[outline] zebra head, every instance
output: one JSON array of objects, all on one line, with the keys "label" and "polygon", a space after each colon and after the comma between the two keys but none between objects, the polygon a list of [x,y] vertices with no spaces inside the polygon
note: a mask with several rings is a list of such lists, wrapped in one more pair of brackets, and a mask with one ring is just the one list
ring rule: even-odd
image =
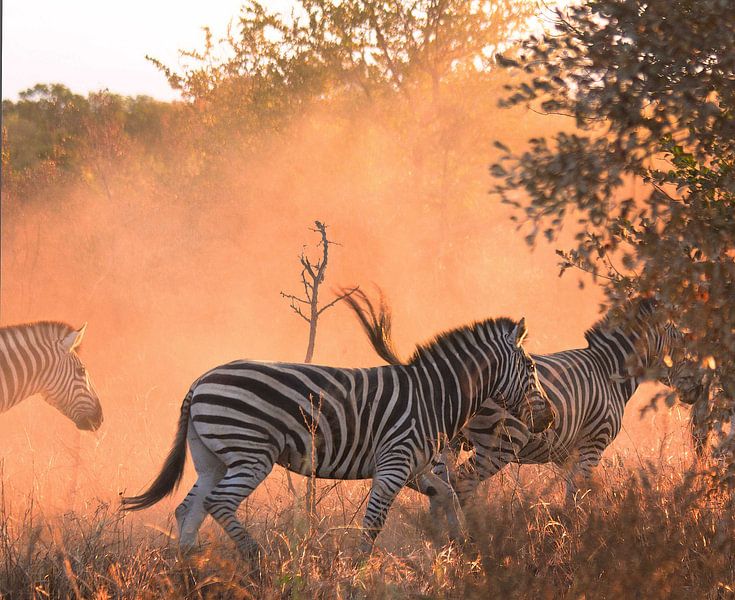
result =
[{"label": "zebra head", "polygon": [[685,335],[672,321],[662,323],[656,322],[655,313],[657,306],[655,300],[645,299],[639,307],[639,316],[646,330],[641,337],[644,347],[641,353],[644,357],[644,368],[650,369],[659,374],[655,377],[659,382],[672,388],[677,392],[680,401],[689,405],[693,405],[703,398],[708,398],[710,385],[705,372],[687,351]]},{"label": "zebra head", "polygon": [[622,309],[609,313],[600,325],[594,327],[592,331],[598,334],[602,333],[612,339],[623,340],[623,348],[627,343],[632,351],[627,358],[627,374],[631,377],[647,380],[656,380],[678,390],[692,391],[696,365],[691,364],[687,356],[684,335],[674,323],[665,319],[658,302],[652,298],[644,298],[637,301],[630,301],[624,305]]},{"label": "zebra head", "polygon": [[684,403],[690,405],[694,405],[701,399],[709,397],[710,384],[696,362],[689,360],[683,360],[674,364],[664,382],[665,383],[676,390],[679,400]]},{"label": "zebra head", "polygon": [[663,375],[658,378],[660,382],[676,390],[681,402],[691,405],[696,403],[709,390],[709,386],[705,380],[704,372],[699,368],[698,362],[687,353],[684,335],[674,323],[669,321],[655,328],[654,356],[651,360],[654,367],[663,370]]},{"label": "zebra head", "polygon": [[699,363],[688,356],[680,348],[666,356],[664,360],[668,369],[666,375],[659,380],[675,390],[680,401],[689,405],[694,405],[701,399],[709,397],[710,384],[706,372],[700,368]]},{"label": "zebra head", "polygon": [[99,399],[84,365],[76,352],[82,340],[86,327],[86,323],[78,330],[72,330],[52,345],[51,351],[54,359],[48,370],[46,390],[44,394],[45,400],[74,422],[78,429],[93,431],[99,428],[103,420],[102,410]]},{"label": "zebra head", "polygon": [[506,341],[511,345],[511,376],[507,381],[506,389],[500,391],[500,404],[512,413],[517,414],[519,419],[525,424],[532,433],[538,433],[553,425],[556,421],[557,417],[555,410],[539,381],[535,362],[525,349],[523,345],[528,333],[523,317],[507,335]]}]

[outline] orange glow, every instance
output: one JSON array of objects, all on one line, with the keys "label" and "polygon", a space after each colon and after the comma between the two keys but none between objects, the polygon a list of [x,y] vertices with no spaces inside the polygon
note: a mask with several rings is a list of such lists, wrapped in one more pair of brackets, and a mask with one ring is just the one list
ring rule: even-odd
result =
[{"label": "orange glow", "polygon": [[[298,287],[300,248],[318,240],[308,229],[316,218],[328,224],[330,238],[342,245],[333,247],[324,290],[360,283],[371,294],[371,284],[380,284],[393,308],[396,345],[402,354],[441,330],[491,316],[525,317],[531,334],[527,347],[537,354],[585,345],[583,333],[598,317],[601,295],[591,284],[581,290],[574,272],[559,278],[555,248],[567,248],[571,236],[531,252],[509,218],[511,211],[488,195],[492,139],[500,137],[515,145],[560,123],[553,118],[500,110],[483,98],[476,121],[449,133],[462,139],[461,153],[449,147],[442,159],[451,175],[443,179],[429,151],[430,108],[406,130],[406,108],[390,106],[310,114],[250,152],[217,157],[211,196],[199,204],[162,195],[153,176],[128,157],[110,175],[113,202],[92,186],[53,189],[45,202],[12,198],[3,202],[3,323],[45,319],[64,320],[75,326],[89,323],[81,352],[103,404],[106,422],[96,435],[84,434],[37,398],[0,415],[4,477],[9,493],[24,497],[32,492],[50,514],[99,498],[115,502],[120,492],[135,493],[153,478],[171,442],[181,401],[191,382],[209,367],[237,358],[300,361],[306,348],[307,329],[278,294]],[[314,362],[346,366],[379,365],[353,316],[339,304],[321,316]],[[660,412],[639,421],[638,409],[652,391],[647,385],[629,406],[623,432],[606,458],[621,450],[626,457],[655,446],[662,436],[679,427],[677,418]],[[173,500],[161,509],[167,519]]]}]

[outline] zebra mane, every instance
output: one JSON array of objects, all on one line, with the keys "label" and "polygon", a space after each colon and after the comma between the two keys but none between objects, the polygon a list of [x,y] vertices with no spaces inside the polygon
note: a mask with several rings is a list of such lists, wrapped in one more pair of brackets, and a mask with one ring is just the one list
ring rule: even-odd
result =
[{"label": "zebra mane", "polygon": [[410,365],[415,365],[429,357],[438,349],[444,349],[451,352],[454,349],[450,342],[455,339],[462,338],[466,340],[468,336],[476,336],[481,332],[490,337],[495,334],[509,334],[519,324],[514,320],[507,317],[490,318],[483,321],[476,321],[470,324],[462,326],[440,333],[428,342],[417,345],[413,354],[405,364]]},{"label": "zebra mane", "polygon": [[[429,341],[418,345],[408,361],[401,360],[394,348],[392,340],[392,318],[390,309],[384,298],[382,291],[378,287],[379,297],[379,304],[377,308],[362,290],[358,289],[343,297],[345,302],[356,315],[372,346],[379,356],[389,364],[396,365],[415,365],[428,357],[434,352],[444,346],[449,346],[447,350],[452,351],[450,341],[458,337],[475,337],[481,330],[488,338],[498,333],[509,334],[519,323],[507,317],[502,317],[475,322],[439,334]],[[344,294],[348,290],[344,288],[340,291]]]},{"label": "zebra mane", "polygon": [[649,316],[654,313],[657,303],[654,298],[639,298],[641,299],[631,300],[626,302],[623,310],[619,311],[611,310],[584,333],[585,339],[590,346],[594,345],[607,339],[607,334],[612,330],[620,327],[625,324],[624,315],[635,315],[634,319],[627,322],[629,326],[634,325],[639,323],[641,318]]},{"label": "zebra mane", "polygon": [[59,321],[37,321],[0,327],[0,339],[5,339],[12,336],[17,333],[24,333],[32,330],[44,340],[60,340],[76,329],[67,323]]}]

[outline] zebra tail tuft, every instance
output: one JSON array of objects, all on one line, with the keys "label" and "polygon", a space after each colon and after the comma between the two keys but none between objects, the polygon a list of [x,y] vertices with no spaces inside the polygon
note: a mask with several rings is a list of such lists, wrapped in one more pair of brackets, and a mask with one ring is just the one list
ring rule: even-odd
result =
[{"label": "zebra tail tuft", "polygon": [[[367,296],[362,290],[358,289],[351,295],[345,296],[344,300],[356,315],[362,326],[371,344],[378,355],[389,364],[394,365],[404,364],[397,354],[392,344],[391,313],[380,290],[380,301],[379,312],[376,313],[375,307]],[[360,302],[355,298],[359,298]]]},{"label": "zebra tail tuft", "polygon": [[186,459],[187,436],[189,417],[189,409],[194,391],[192,387],[183,402],[178,427],[174,441],[159,474],[146,491],[139,495],[130,497],[122,497],[121,502],[124,510],[138,510],[150,507],[174,491],[178,486],[182,478]]}]

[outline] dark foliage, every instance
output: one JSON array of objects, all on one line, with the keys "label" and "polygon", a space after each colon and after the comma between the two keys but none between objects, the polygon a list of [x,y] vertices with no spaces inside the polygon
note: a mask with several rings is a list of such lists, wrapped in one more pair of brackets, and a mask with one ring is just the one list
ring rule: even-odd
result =
[{"label": "dark foliage", "polygon": [[[491,169],[498,181],[494,190],[504,201],[519,208],[533,228],[527,240],[532,244],[540,233],[553,240],[560,229],[576,220],[577,247],[560,253],[562,271],[572,266],[588,271],[603,284],[610,303],[620,308],[631,294],[656,297],[664,313],[686,334],[687,352],[699,368],[699,378],[716,383],[710,418],[721,419],[735,398],[735,140],[735,13],[727,0],[654,0],[643,3],[632,0],[597,0],[557,13],[555,32],[528,39],[516,56],[503,58],[500,64],[525,72],[522,82],[511,86],[505,105],[529,104],[549,113],[563,113],[573,118],[577,130],[530,140],[530,149],[518,155],[499,143],[505,154]],[[517,189],[527,192],[527,200],[518,200]]]}]

